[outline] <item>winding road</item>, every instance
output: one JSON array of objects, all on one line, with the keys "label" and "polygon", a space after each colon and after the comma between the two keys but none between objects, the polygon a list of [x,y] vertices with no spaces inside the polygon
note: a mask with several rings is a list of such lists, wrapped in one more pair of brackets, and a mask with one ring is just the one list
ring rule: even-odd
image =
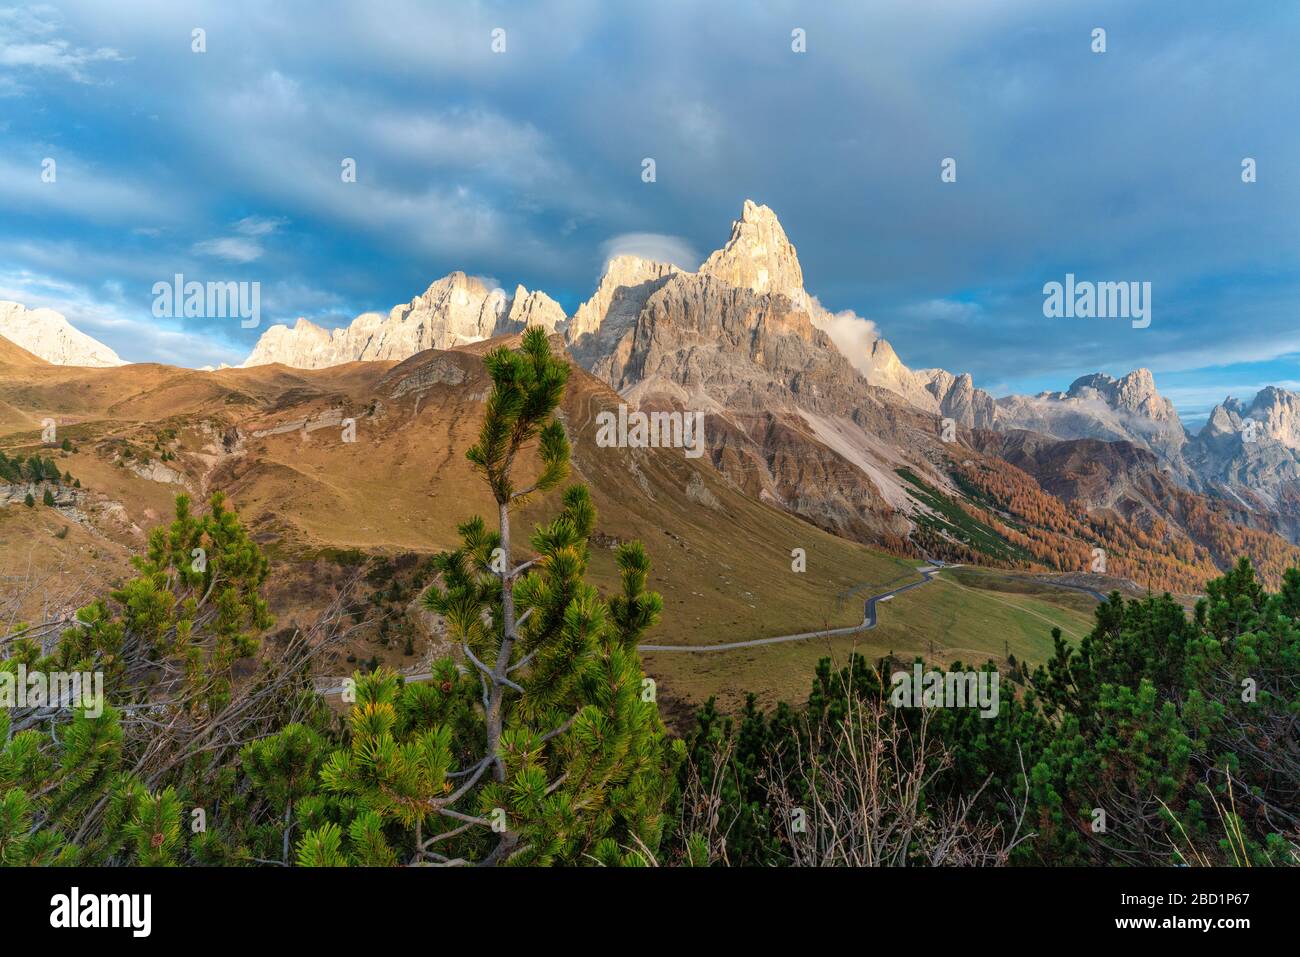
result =
[{"label": "winding road", "polygon": [[688,652],[697,653],[732,650],[817,638],[851,634],[874,628],[877,622],[877,603],[889,600],[899,594],[928,583],[945,567],[953,568],[961,566],[932,563],[919,569],[922,579],[865,599],[864,614],[862,623],[858,625],[735,642],[707,645],[662,645],[646,643],[638,645],[638,650],[644,652]]},{"label": "winding road", "polygon": [[[697,653],[733,650],[821,637],[830,637],[855,633],[875,628],[877,621],[877,603],[889,600],[901,593],[928,583],[945,568],[959,568],[961,564],[950,564],[931,558],[929,564],[918,569],[922,575],[921,579],[866,599],[863,622],[859,625],[736,642],[707,645],[661,645],[645,643],[638,645],[638,650],[645,652],[684,652]],[[1099,602],[1107,601],[1107,596],[1090,587],[1040,579],[1036,579],[1037,583],[1080,592],[1087,594]]]},{"label": "winding road", "polygon": [[[644,643],[637,646],[641,652],[669,652],[702,653],[735,650],[823,637],[831,637],[856,633],[874,628],[877,623],[877,605],[909,590],[927,584],[945,568],[959,568],[961,564],[949,564],[930,558],[929,564],[918,569],[922,577],[918,580],[865,599],[863,621],[857,625],[734,642],[706,645],[664,645]],[[1041,579],[1035,579],[1038,583],[1085,593],[1099,602],[1105,601],[1107,596],[1089,587]],[[425,681],[432,677],[432,673],[404,674],[404,679],[409,682]],[[316,689],[323,695],[341,694],[342,686]]]}]

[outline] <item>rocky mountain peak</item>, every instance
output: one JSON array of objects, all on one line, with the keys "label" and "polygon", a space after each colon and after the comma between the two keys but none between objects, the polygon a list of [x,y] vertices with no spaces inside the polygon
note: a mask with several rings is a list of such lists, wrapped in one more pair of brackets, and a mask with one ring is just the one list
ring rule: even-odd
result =
[{"label": "rocky mountain peak", "polygon": [[0,335],[41,359],[56,365],[99,367],[121,366],[126,364],[111,348],[74,328],[62,314],[48,308],[28,309],[22,304],[11,301],[0,301]]},{"label": "rocky mountain peak", "polygon": [[1066,392],[1045,392],[1035,396],[1008,396],[997,399],[997,427],[1002,430],[1027,429],[1060,440],[1098,439],[1106,442],[1127,441],[1154,453],[1162,468],[1168,468],[1185,484],[1193,481],[1189,465],[1183,456],[1188,436],[1172,403],[1158,392],[1149,369],[1139,368],[1118,379],[1102,373],[1086,375],[1075,380]]},{"label": "rocky mountain peak", "polygon": [[1065,396],[1074,399],[1090,399],[1099,398],[1112,408],[1121,411],[1133,413],[1163,424],[1181,423],[1172,403],[1158,392],[1152,373],[1147,368],[1139,368],[1118,379],[1100,372],[1080,377],[1071,384]]},{"label": "rocky mountain peak", "polygon": [[506,319],[508,326],[521,329],[536,325],[544,327],[549,334],[564,330],[567,320],[566,314],[560,304],[544,292],[539,290],[530,292],[521,283],[516,288],[510,304]]},{"label": "rocky mountain peak", "polygon": [[1259,391],[1247,409],[1242,410],[1239,403],[1238,414],[1242,419],[1249,418],[1259,424],[1262,441],[1272,440],[1291,450],[1300,450],[1300,395],[1275,386],[1267,386]]},{"label": "rocky mountain peak", "polygon": [[1299,398],[1297,394],[1276,386],[1269,385],[1260,390],[1251,404],[1252,409],[1259,410],[1281,409],[1294,406]]},{"label": "rocky mountain peak", "polygon": [[1231,404],[1236,402],[1229,397],[1225,402],[1215,406],[1211,412],[1201,433],[1208,432],[1212,434],[1222,434],[1236,431],[1236,422],[1240,420]]},{"label": "rocky mountain peak", "polygon": [[262,334],[244,366],[277,362],[296,368],[318,368],[356,361],[405,359],[425,349],[448,349],[501,334],[519,331],[529,325],[542,325],[552,332],[563,327],[566,318],[562,307],[549,296],[517,286],[513,298],[477,277],[458,270],[431,283],[424,292],[384,314],[375,312],[361,313],[345,328],[329,331],[302,318],[292,327],[273,325]]},{"label": "rocky mountain peak", "polygon": [[873,370],[883,376],[887,376],[897,373],[902,367],[902,363],[889,342],[883,338],[877,338],[869,345],[868,356],[868,362]]},{"label": "rocky mountain peak", "polygon": [[593,337],[608,321],[611,325],[602,335],[613,336],[633,321],[651,293],[670,276],[681,271],[674,265],[651,260],[638,256],[625,254],[612,257],[607,263],[596,290],[575,312],[566,329],[569,341],[581,347],[586,344],[584,337]]},{"label": "rocky mountain peak", "polygon": [[789,241],[776,215],[769,207],[745,200],[741,218],[734,221],[730,238],[722,248],[712,253],[698,271],[727,283],[761,294],[775,293],[785,295],[798,304],[805,302],[802,273],[795,248]]},{"label": "rocky mountain peak", "polygon": [[486,319],[504,313],[507,307],[507,300],[503,289],[491,289],[481,279],[458,270],[432,283],[423,293],[404,305],[396,307],[390,315],[400,312],[401,320],[411,316],[417,317],[430,310],[445,310],[452,325],[456,326],[456,334],[467,337],[491,335],[491,324],[486,333],[482,332]]}]

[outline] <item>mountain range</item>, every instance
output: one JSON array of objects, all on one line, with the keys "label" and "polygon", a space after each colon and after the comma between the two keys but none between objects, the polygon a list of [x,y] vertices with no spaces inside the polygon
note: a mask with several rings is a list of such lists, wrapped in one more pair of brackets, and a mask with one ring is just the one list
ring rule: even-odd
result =
[{"label": "mountain range", "polygon": [[[517,286],[512,294],[464,272],[453,272],[387,313],[364,312],[343,329],[328,330],[305,320],[266,329],[242,367],[274,376],[337,368],[350,377],[356,363],[389,363],[469,349],[541,324],[576,365],[632,407],[647,411],[696,411],[706,414],[707,462],[730,490],[844,538],[894,552],[1013,567],[1088,571],[1096,547],[1107,551],[1112,572],[1153,587],[1189,592],[1244,550],[1272,577],[1300,556],[1300,395],[1266,388],[1247,405],[1231,398],[1215,408],[1201,432],[1190,435],[1145,368],[1121,377],[1085,374],[1061,392],[996,397],[975,386],[970,374],[907,367],[871,324],[826,310],[806,289],[797,252],[771,208],[746,201],[725,242],[694,270],[625,254],[609,260],[593,294],[570,315],[546,293]],[[0,303],[0,333],[39,358],[63,366],[113,366],[122,362],[112,351],[77,332],[56,313]],[[25,414],[15,402],[9,418]]]}]

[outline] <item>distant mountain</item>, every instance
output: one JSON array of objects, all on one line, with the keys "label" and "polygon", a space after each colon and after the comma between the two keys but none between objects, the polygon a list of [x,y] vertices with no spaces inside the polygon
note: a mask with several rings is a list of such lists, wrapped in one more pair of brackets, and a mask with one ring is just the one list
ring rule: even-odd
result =
[{"label": "distant mountain", "polygon": [[[1129,443],[1154,455],[1152,465],[1175,480],[1181,488],[1205,493],[1224,502],[1223,509],[1243,524],[1278,532],[1294,542],[1300,542],[1300,395],[1277,387],[1264,388],[1248,403],[1229,397],[1213,409],[1204,427],[1195,436],[1189,436],[1170,401],[1159,394],[1149,371],[1141,368],[1117,380],[1101,373],[1078,378],[1066,392],[1047,392],[1034,396],[1010,396],[997,399],[994,429],[1011,433],[1022,430],[1064,441],[1095,439],[1110,443]],[[1115,492],[1120,493],[1128,483],[1119,482]]]},{"label": "distant mountain", "polygon": [[10,301],[0,301],[0,335],[38,357],[56,365],[96,367],[110,367],[124,365],[124,361],[109,347],[76,329],[59,313],[47,308],[28,309],[24,305]]},{"label": "distant mountain", "polygon": [[373,312],[363,313],[344,329],[327,330],[302,318],[291,328],[280,324],[268,328],[259,339],[243,367],[277,363],[296,368],[321,368],[354,361],[404,359],[426,349],[446,349],[521,330],[529,325],[540,325],[552,332],[562,329],[567,319],[561,306],[543,292],[530,292],[518,285],[512,297],[500,289],[489,288],[482,280],[458,271],[432,283],[425,292],[406,303],[394,307],[386,316]]},{"label": "distant mountain", "polygon": [[1186,483],[1192,481],[1192,473],[1182,455],[1188,437],[1172,403],[1158,393],[1151,372],[1143,367],[1118,379],[1102,374],[1086,375],[1075,380],[1066,392],[1046,392],[1033,396],[1009,396],[996,399],[995,428],[1002,430],[1025,429],[1060,439],[1098,439],[1106,441],[1128,441],[1153,453],[1161,466],[1167,468]]},{"label": "distant mountain", "polygon": [[1213,409],[1204,427],[1188,444],[1186,459],[1208,489],[1252,511],[1266,510],[1278,513],[1284,521],[1288,537],[1300,541],[1300,394],[1276,387],[1266,387],[1248,403],[1230,397]]},{"label": "distant mountain", "polygon": [[1105,441],[1090,438],[1058,440],[1027,431],[977,432],[971,437],[976,448],[1030,474],[1044,491],[1102,523],[1103,537],[1113,546],[1118,527],[1107,527],[1111,515],[1148,540],[1163,543],[1165,551],[1186,567],[1228,568],[1240,554],[1249,554],[1274,576],[1300,556],[1300,552],[1286,542],[1292,530],[1285,514],[1263,507],[1248,508],[1240,498],[1198,494],[1185,487],[1149,450],[1128,441]]}]

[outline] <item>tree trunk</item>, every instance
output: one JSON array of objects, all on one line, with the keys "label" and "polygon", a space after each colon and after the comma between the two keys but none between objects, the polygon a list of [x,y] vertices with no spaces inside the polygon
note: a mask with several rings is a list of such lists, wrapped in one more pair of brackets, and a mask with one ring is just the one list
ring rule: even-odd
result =
[{"label": "tree trunk", "polygon": [[502,681],[509,666],[515,635],[515,613],[513,597],[513,571],[510,548],[509,501],[499,504],[499,520],[502,557],[501,567],[503,618],[503,637],[493,669],[493,679],[486,722],[487,742],[487,753],[495,757],[494,775],[498,781],[505,781],[504,764],[499,755],[499,748],[503,719],[502,711],[505,686]]},{"label": "tree trunk", "polygon": [[285,826],[283,834],[282,845],[282,860],[286,867],[289,863],[290,838],[292,827],[292,819],[293,803],[290,799],[286,805],[284,821]]}]

